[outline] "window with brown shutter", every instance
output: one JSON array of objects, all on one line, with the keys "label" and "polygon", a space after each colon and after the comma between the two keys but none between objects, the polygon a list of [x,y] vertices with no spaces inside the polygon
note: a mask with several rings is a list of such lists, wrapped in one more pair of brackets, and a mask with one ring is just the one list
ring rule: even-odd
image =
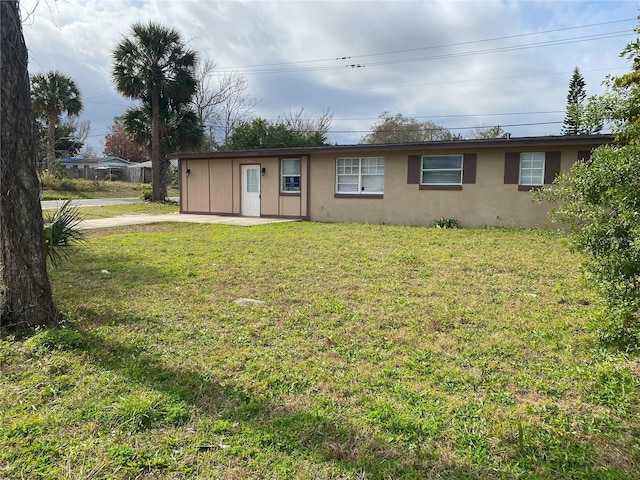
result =
[{"label": "window with brown shutter", "polygon": [[504,175],[504,184],[519,184],[520,160],[520,152],[505,152]]},{"label": "window with brown shutter", "polygon": [[472,153],[470,154],[464,154],[463,167],[463,173],[462,184],[475,184],[476,182],[477,153]]},{"label": "window with brown shutter", "polygon": [[409,155],[408,158],[407,184],[420,184],[421,168],[421,155]]},{"label": "window with brown shutter", "polygon": [[557,151],[553,151],[549,152],[545,152],[545,161],[544,180],[544,184],[548,185],[552,184],[557,175],[560,173],[561,163],[561,152]]}]

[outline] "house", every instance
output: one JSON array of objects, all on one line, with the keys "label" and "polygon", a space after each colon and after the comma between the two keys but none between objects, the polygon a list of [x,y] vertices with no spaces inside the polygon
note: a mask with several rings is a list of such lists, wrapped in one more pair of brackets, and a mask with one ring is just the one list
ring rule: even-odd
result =
[{"label": "house", "polygon": [[65,168],[68,175],[73,178],[93,179],[97,174],[100,181],[107,175],[118,177],[122,176],[125,168],[132,164],[130,161],[117,157],[92,158],[74,157],[62,158],[62,164]]},{"label": "house", "polygon": [[558,173],[568,171],[574,162],[588,158],[592,149],[615,141],[612,135],[582,135],[578,136],[554,136],[376,145],[354,145],[201,153],[176,153],[168,156],[179,161],[180,207],[182,213],[280,217],[305,219],[324,222],[349,222],[426,225],[439,218],[455,219],[464,227],[497,226],[537,227],[545,225],[549,206],[531,202],[531,190],[551,183]]}]

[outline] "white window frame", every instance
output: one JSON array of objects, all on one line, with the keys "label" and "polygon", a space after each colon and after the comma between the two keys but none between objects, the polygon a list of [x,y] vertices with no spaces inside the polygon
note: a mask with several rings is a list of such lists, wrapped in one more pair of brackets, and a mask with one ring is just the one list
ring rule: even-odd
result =
[{"label": "white window frame", "polygon": [[[427,186],[440,186],[463,185],[464,154],[444,154],[442,155],[423,155],[421,158],[421,163],[420,184]],[[459,172],[460,181],[455,182],[428,183],[424,181],[425,172]],[[460,168],[425,168],[425,159],[429,159],[431,158],[455,158],[460,160]]]},{"label": "white window frame", "polygon": [[[301,158],[282,158],[280,166],[281,170],[280,189],[280,193],[291,194],[296,194],[301,192]],[[298,161],[298,174],[286,174],[285,171],[284,164],[288,161]],[[285,178],[288,177],[298,177],[298,185],[299,185],[297,189],[287,189]]]},{"label": "white window frame", "polygon": [[544,186],[545,170],[545,152],[523,152],[520,154],[519,171],[519,178],[518,176],[519,185],[526,186]]},{"label": "white window frame", "polygon": [[[378,195],[384,193],[384,177],[385,157],[345,157],[336,159],[336,175],[335,194],[348,195]],[[381,189],[370,189],[365,184],[368,176],[371,180],[374,177],[381,177]],[[341,186],[350,185],[355,186],[356,190],[341,190]],[[375,161],[375,164],[370,163]]]}]

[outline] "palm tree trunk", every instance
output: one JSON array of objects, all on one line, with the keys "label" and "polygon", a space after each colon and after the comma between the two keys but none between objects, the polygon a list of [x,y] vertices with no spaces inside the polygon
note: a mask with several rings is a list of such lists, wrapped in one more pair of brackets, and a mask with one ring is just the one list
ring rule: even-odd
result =
[{"label": "palm tree trunk", "polygon": [[42,213],[39,196],[39,187],[36,171],[36,162],[38,151],[36,132],[31,106],[29,80],[27,69],[27,52],[21,28],[18,1],[0,1],[1,59],[0,88],[1,133],[0,146],[0,249],[2,262],[0,312],[0,328],[4,330],[26,327],[53,325],[59,321],[59,313],[55,305],[47,272]]},{"label": "palm tree trunk", "polygon": [[164,160],[161,156],[161,151],[160,144],[161,138],[160,131],[161,127],[160,122],[160,116],[159,95],[156,91],[152,91],[151,95],[152,105],[152,135],[151,150],[152,172],[152,201],[157,202],[166,200],[166,182],[164,176],[163,162]]}]

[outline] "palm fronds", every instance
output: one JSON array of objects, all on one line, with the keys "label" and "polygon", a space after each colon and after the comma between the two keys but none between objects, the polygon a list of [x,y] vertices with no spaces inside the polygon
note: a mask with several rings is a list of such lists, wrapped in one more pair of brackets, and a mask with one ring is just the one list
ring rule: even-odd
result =
[{"label": "palm fronds", "polygon": [[67,200],[52,213],[47,212],[44,216],[44,234],[47,256],[50,260],[52,265],[56,266],[64,259],[68,258],[68,252],[63,248],[68,246],[72,243],[83,243],[85,240],[85,233],[79,229],[79,225],[83,221],[83,217],[78,207],[71,204],[71,200]]}]

